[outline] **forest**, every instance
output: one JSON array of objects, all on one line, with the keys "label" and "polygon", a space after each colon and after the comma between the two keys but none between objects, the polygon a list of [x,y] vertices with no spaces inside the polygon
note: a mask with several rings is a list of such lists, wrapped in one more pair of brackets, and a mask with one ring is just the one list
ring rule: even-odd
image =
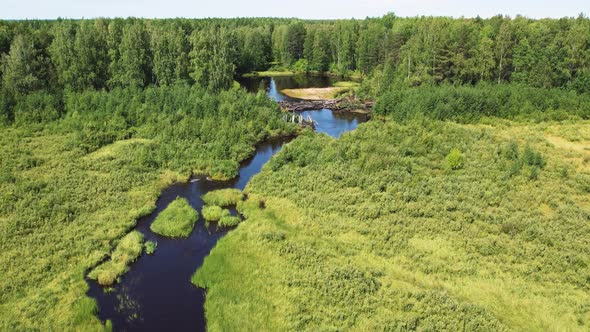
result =
[{"label": "forest", "polygon": [[[88,273],[113,252],[136,255],[141,241],[131,232],[139,217],[149,214],[163,188],[201,173],[223,181],[237,176],[240,162],[251,156],[257,143],[272,137],[298,135],[248,185],[243,206],[254,206],[241,213],[248,218],[221,240],[191,281],[207,290],[206,314],[209,330],[359,330],[584,331],[590,324],[590,242],[590,18],[536,19],[500,16],[490,18],[400,17],[391,14],[362,20],[309,20],[272,18],[204,19],[117,19],[0,21],[0,330],[109,330],[97,317],[98,305],[86,295]],[[278,105],[263,93],[250,94],[237,83],[242,75],[326,75],[361,81],[353,96],[357,100],[375,101],[370,122],[336,140],[284,122]],[[229,216],[213,201],[207,212],[213,219]],[[127,269],[112,259],[106,268]]]},{"label": "forest", "polygon": [[[457,19],[432,17],[402,18],[391,14],[378,18],[359,20],[307,21],[292,19],[210,19],[200,20],[178,19],[159,20],[133,19],[58,20],[54,21],[0,21],[0,44],[2,88],[1,117],[4,123],[49,121],[64,115],[63,95],[65,91],[110,90],[118,88],[145,88],[151,86],[171,86],[179,84],[196,84],[212,91],[227,90],[238,75],[271,69],[321,73],[370,78],[370,88],[364,89],[364,98],[374,98],[393,86],[456,85],[476,85],[481,82],[524,85],[539,88],[562,88],[582,93],[590,91],[589,52],[590,20],[581,15],[577,18],[533,20],[522,17],[511,18],[499,16],[488,19]],[[42,112],[34,111],[42,107],[48,108]]]}]

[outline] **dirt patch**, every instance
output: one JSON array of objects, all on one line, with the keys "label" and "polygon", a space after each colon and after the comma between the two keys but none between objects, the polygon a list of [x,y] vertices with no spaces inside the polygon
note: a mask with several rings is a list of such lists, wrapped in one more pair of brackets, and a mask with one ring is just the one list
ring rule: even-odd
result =
[{"label": "dirt patch", "polygon": [[296,98],[306,100],[330,100],[335,98],[338,93],[348,90],[350,88],[340,87],[329,87],[325,88],[316,88],[294,89],[285,89],[280,92],[292,98]]}]

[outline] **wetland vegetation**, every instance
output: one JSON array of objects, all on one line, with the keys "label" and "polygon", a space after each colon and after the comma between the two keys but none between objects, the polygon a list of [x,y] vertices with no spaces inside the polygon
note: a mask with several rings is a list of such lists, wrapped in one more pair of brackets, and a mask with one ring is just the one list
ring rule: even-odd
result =
[{"label": "wetland vegetation", "polygon": [[590,127],[587,121],[557,123],[525,124],[499,120],[494,124],[467,125],[427,120],[402,124],[390,121],[371,121],[337,140],[321,135],[306,134],[285,147],[246,188],[247,194],[265,198],[265,209],[250,209],[245,223],[221,240],[193,277],[193,283],[208,289],[206,308],[209,330],[379,330],[385,327],[402,330],[448,330],[509,331],[585,331],[590,320],[588,282],[590,275],[588,250],[590,208]]},{"label": "wetland vegetation", "polygon": [[140,256],[143,250],[143,234],[133,231],[123,237],[116,246],[109,260],[99,265],[91,271],[88,275],[89,278],[95,280],[100,284],[104,286],[109,286],[113,284],[119,276],[123,274],[128,270],[128,266]]},{"label": "wetland vegetation", "polygon": [[202,212],[203,218],[207,221],[218,221],[223,217],[228,216],[230,215],[230,211],[214,205],[208,205],[203,207]]},{"label": "wetland vegetation", "polygon": [[198,219],[198,212],[191,207],[186,199],[178,197],[167,206],[165,210],[159,213],[155,221],[151,224],[150,229],[155,233],[163,236],[176,238],[179,237],[187,237],[192,231],[195,223]]},{"label": "wetland vegetation", "polygon": [[[585,331],[590,324],[590,228],[590,20],[586,17],[534,20],[523,17],[457,19],[437,17],[401,18],[391,14],[363,20],[235,19],[125,19],[0,21],[0,330],[104,330],[121,326],[98,318],[103,308],[87,295],[86,277],[108,286],[120,281],[145,249],[151,260],[165,266],[167,256],[177,239],[154,239],[147,229],[135,230],[138,219],[156,209],[161,223],[184,226],[176,233],[160,228],[165,235],[190,235],[201,205],[204,219],[217,220],[220,227],[239,225],[219,241],[202,266],[181,266],[188,282],[207,289],[205,311],[208,330],[376,330]],[[341,128],[323,121],[324,110],[317,110],[321,134],[284,122],[279,107],[264,91],[248,92],[235,81],[245,76],[287,76],[294,88],[312,88],[305,74],[315,74],[354,101],[375,102],[370,121],[349,134],[359,123],[343,116]],[[208,181],[234,179],[260,142],[270,138],[297,135],[249,183]],[[199,197],[176,201],[161,212],[155,202],[168,186],[197,177],[211,185],[201,201]],[[201,229],[209,246],[198,253],[205,256],[223,234]],[[199,310],[172,306],[167,308],[190,316]],[[234,206],[244,218],[232,216]]]}]

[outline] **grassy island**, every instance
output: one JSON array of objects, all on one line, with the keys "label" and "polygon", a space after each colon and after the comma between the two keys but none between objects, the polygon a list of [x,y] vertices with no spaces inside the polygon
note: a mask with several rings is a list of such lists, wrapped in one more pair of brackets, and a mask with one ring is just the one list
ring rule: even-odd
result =
[{"label": "grassy island", "polygon": [[186,199],[178,197],[171,203],[168,206],[165,210],[160,213],[150,227],[152,231],[163,236],[170,237],[188,237],[192,231],[195,223],[198,218],[198,212],[191,207]]}]

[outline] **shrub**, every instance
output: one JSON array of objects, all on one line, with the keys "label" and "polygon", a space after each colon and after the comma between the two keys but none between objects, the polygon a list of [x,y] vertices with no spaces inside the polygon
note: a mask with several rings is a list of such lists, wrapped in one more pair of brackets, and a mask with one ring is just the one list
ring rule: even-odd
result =
[{"label": "shrub", "polygon": [[452,170],[456,170],[462,168],[463,166],[464,161],[464,157],[460,150],[456,149],[452,149],[450,153],[446,156],[446,163],[448,168]]},{"label": "shrub", "polygon": [[147,241],[144,246],[145,248],[145,252],[150,255],[152,255],[155,251],[157,247],[157,243],[152,241]]},{"label": "shrub", "polygon": [[546,165],[546,161],[545,160],[541,153],[537,152],[534,150],[527,144],[523,152],[523,160],[527,165],[542,168]]},{"label": "shrub", "polygon": [[516,160],[519,158],[519,154],[518,145],[516,142],[512,141],[508,143],[504,152],[505,157],[510,160]]},{"label": "shrub", "polygon": [[160,213],[150,227],[152,231],[163,236],[170,237],[188,237],[191,232],[192,232],[194,225],[198,218],[198,213],[189,205],[188,201],[184,198],[177,197],[165,210]]},{"label": "shrub", "polygon": [[[374,109],[375,114],[390,116],[398,121],[410,120],[420,114],[432,119],[443,120],[451,120],[461,122],[475,122],[484,117],[498,117],[511,119],[544,121],[582,118],[586,119],[590,117],[590,95],[567,90],[535,88],[512,84],[500,85],[480,84],[476,86],[455,86],[445,85],[395,89],[378,96]],[[580,88],[580,92],[586,88]]]}]

